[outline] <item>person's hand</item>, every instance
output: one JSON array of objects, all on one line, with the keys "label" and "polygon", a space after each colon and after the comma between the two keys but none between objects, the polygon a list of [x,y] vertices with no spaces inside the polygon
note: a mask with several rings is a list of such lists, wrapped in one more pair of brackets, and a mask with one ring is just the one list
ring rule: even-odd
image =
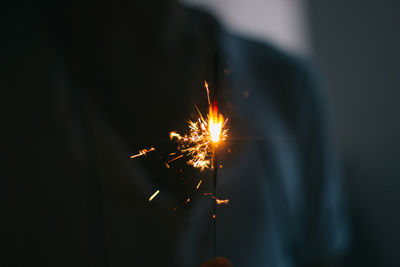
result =
[{"label": "person's hand", "polygon": [[227,259],[222,257],[216,257],[202,264],[200,267],[233,267],[232,263]]}]

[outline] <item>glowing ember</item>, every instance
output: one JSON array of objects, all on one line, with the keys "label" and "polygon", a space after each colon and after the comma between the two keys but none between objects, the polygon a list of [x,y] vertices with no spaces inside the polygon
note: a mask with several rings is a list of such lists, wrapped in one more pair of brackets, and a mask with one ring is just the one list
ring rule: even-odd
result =
[{"label": "glowing ember", "polygon": [[204,80],[204,84],[207,94],[208,102],[209,106],[211,102],[210,103],[209,91],[209,87],[207,82],[205,81]]},{"label": "glowing ember", "polygon": [[139,150],[139,153],[134,155],[130,156],[130,158],[134,158],[142,156],[147,154],[148,152],[155,151],[155,149],[156,148],[152,147],[149,149],[145,149]]},{"label": "glowing ember", "polygon": [[212,193],[203,193],[204,196],[208,196],[212,197],[215,201],[217,205],[228,204],[229,204],[229,201],[231,200],[227,199],[219,199],[215,197]]},{"label": "glowing ember", "polygon": [[214,198],[217,204],[217,205],[228,204],[229,203],[229,199],[223,199],[225,200]]},{"label": "glowing ember", "polygon": [[190,157],[187,163],[198,169],[199,167],[202,172],[205,168],[209,168],[211,164],[212,148],[217,145],[221,141],[226,140],[227,136],[227,130],[225,126],[227,120],[218,112],[217,102],[214,102],[211,106],[208,85],[205,81],[205,88],[206,88],[209,105],[209,114],[205,119],[196,106],[196,108],[199,114],[197,121],[189,121],[189,133],[182,136],[178,133],[174,132],[169,133],[171,140],[176,139],[179,144],[179,149],[181,153]]},{"label": "glowing ember", "polygon": [[183,157],[183,155],[180,155],[168,161],[168,163],[172,162],[178,159]]},{"label": "glowing ember", "polygon": [[200,189],[199,188],[203,180],[200,180],[197,186],[196,185],[196,189]]},{"label": "glowing ember", "polygon": [[151,201],[159,194],[160,190],[157,190],[149,199],[149,201]]}]

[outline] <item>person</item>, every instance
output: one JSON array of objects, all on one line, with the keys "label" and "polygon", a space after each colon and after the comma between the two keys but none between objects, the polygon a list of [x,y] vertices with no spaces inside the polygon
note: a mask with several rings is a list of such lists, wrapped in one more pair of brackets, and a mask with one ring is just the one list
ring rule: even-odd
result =
[{"label": "person", "polygon": [[[235,266],[297,266],[329,263],[341,258],[349,244],[346,208],[336,161],[325,117],[323,104],[314,73],[307,62],[286,54],[267,44],[237,36],[224,30],[213,17],[202,11],[185,7],[172,0],[147,2],[101,1],[40,1],[35,3],[18,1],[8,6],[2,17],[1,71],[0,86],[4,95],[5,151],[5,176],[7,180],[8,216],[8,266],[197,266],[214,257],[212,249],[212,198],[205,196],[211,189],[210,172],[197,170],[187,165],[184,159],[174,161],[168,169],[165,164],[177,144],[169,140],[169,131],[185,132],[187,118],[196,118],[195,104],[203,111],[207,106],[203,80],[210,81],[210,89],[217,98],[221,113],[228,118],[228,138],[221,156],[217,197],[230,199],[229,205],[217,206],[216,229],[217,255],[225,257]],[[154,147],[155,151],[133,160],[129,157],[141,149]],[[157,190],[161,191],[151,202],[147,199]],[[209,264],[229,262],[216,258]],[[204,184],[196,190],[199,179],[204,179]]]}]

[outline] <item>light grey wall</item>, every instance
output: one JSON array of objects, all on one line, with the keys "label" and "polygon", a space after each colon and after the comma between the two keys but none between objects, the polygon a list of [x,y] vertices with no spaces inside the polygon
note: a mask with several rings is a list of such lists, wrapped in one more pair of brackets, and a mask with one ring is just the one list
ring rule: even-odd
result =
[{"label": "light grey wall", "polygon": [[350,266],[380,266],[391,267],[400,266],[400,59],[400,1],[396,0],[334,0],[309,0],[312,39],[314,58],[319,64],[332,103],[334,120],[336,141],[341,147],[354,222],[354,249]]},{"label": "light grey wall", "polygon": [[307,54],[309,50],[309,41],[306,4],[304,5],[305,0],[181,0],[186,4],[202,6],[206,8],[216,15],[220,20],[224,24],[230,29],[241,34],[266,40],[285,50],[292,52],[303,54]]}]

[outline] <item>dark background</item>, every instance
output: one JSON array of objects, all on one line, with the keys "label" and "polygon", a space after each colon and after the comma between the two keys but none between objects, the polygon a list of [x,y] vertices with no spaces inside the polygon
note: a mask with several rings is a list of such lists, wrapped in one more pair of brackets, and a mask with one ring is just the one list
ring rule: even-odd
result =
[{"label": "dark background", "polygon": [[378,1],[374,0],[354,1],[350,0],[320,1],[308,0],[313,52],[313,57],[322,73],[325,87],[331,100],[336,142],[340,147],[353,222],[354,247],[350,259],[349,266],[400,266],[400,127],[399,110],[400,86],[400,1]]},{"label": "dark background", "polygon": [[312,60],[316,62],[323,78],[324,86],[330,98],[335,140],[341,152],[353,226],[353,246],[347,266],[400,266],[400,120],[399,116],[400,80],[400,0],[308,0],[308,12],[311,29],[312,53]]}]

